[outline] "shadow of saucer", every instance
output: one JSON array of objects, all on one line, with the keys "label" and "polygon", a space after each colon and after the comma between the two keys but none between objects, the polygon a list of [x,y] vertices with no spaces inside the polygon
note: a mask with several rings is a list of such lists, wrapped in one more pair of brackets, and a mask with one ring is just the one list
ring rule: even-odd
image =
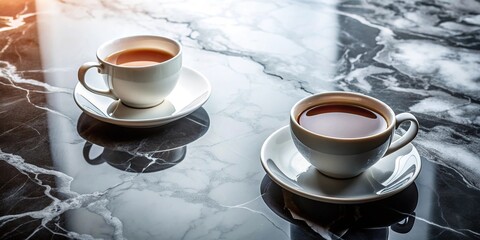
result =
[{"label": "shadow of saucer", "polygon": [[[414,211],[417,205],[418,199],[418,189],[414,183],[399,193],[390,197],[376,201],[360,204],[338,204],[321,202],[301,197],[283,189],[275,183],[266,174],[261,183],[261,191],[263,200],[271,210],[279,216],[291,223],[290,233],[292,239],[324,239],[324,237],[335,239],[339,238],[344,239],[388,239],[388,226],[394,231],[400,233],[406,233],[410,231],[414,223]],[[317,232],[313,231],[304,220],[315,225]],[[295,212],[295,219],[291,212]]]},{"label": "shadow of saucer", "polygon": [[[210,120],[206,111],[202,107],[189,115],[178,120],[162,126],[153,128],[127,128],[103,122],[89,116],[84,113],[79,117],[77,124],[77,130],[80,136],[86,140],[83,150],[83,155],[85,159],[89,164],[96,165],[106,163],[120,170],[130,172],[143,173],[160,171],[174,166],[180,162],[185,158],[187,147],[186,145],[198,139],[206,133],[210,124]],[[92,157],[92,148],[103,148],[103,150],[98,156]]]}]

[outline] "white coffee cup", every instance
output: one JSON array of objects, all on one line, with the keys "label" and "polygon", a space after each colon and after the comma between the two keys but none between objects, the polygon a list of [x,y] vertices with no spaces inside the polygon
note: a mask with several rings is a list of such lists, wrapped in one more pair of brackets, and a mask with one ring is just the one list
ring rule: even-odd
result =
[{"label": "white coffee cup", "polygon": [[[406,145],[414,139],[418,131],[419,124],[416,118],[410,113],[403,113],[396,115],[392,109],[386,104],[379,100],[362,94],[345,92],[328,92],[310,96],[303,99],[296,103],[292,108],[290,114],[290,128],[294,144],[303,156],[308,161],[318,170],[325,175],[336,178],[350,178],[359,175],[374,164],[383,157],[396,151]],[[372,135],[353,138],[342,138],[322,135],[307,129],[301,125],[298,120],[299,116],[306,110],[316,106],[333,104],[355,106],[365,108],[380,114],[386,120],[386,128],[380,132]],[[408,121],[411,123],[406,133],[394,142],[392,140],[396,129],[402,123]]]},{"label": "white coffee cup", "polygon": [[[78,71],[78,78],[80,83],[88,90],[94,93],[120,100],[125,105],[136,108],[146,108],[155,106],[163,102],[166,97],[170,94],[177,84],[182,66],[182,46],[176,41],[167,37],[146,35],[140,36],[133,36],[112,40],[101,45],[98,49],[96,54],[98,62],[88,62],[83,64]],[[129,49],[155,49],[164,51],[171,54],[173,57],[165,61],[151,65],[139,66],[126,66],[114,64],[106,61],[106,58],[117,52],[128,50]],[[103,75],[106,84],[108,89],[98,89],[87,84],[85,77],[86,72],[91,68],[97,68],[99,73]]]}]

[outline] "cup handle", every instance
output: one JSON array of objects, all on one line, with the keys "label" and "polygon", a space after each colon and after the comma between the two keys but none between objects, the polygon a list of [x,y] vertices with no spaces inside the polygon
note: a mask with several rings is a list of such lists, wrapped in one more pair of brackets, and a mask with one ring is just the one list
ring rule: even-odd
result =
[{"label": "cup handle", "polygon": [[87,62],[83,64],[79,67],[78,74],[78,79],[81,84],[88,90],[94,93],[105,96],[115,99],[119,99],[112,93],[111,89],[106,90],[102,90],[91,87],[86,83],[85,79],[85,75],[88,70],[93,67],[97,68],[99,73],[102,73],[103,69],[102,65],[96,62]]},{"label": "cup handle", "polygon": [[418,121],[415,116],[409,113],[402,113],[395,116],[396,120],[396,124],[395,128],[397,129],[402,123],[406,121],[410,121],[410,125],[406,133],[398,139],[392,143],[391,144],[388,149],[384,156],[386,156],[398,150],[406,145],[412,141],[415,137],[418,132],[419,125]]}]

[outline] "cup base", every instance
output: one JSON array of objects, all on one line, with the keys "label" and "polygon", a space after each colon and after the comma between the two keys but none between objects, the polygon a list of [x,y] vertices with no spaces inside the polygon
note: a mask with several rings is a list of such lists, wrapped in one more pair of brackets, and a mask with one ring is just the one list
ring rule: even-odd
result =
[{"label": "cup base", "polygon": [[146,104],[142,104],[138,105],[140,104],[125,103],[124,101],[120,100],[121,104],[125,105],[126,106],[131,108],[142,109],[151,108],[159,105],[163,103],[165,101],[163,100],[158,103],[145,105]]},{"label": "cup base", "polygon": [[361,173],[354,175],[345,175],[331,174],[323,172],[320,170],[316,168],[317,171],[323,175],[327,177],[332,178],[338,180],[347,180],[355,178],[364,173],[362,171]]}]

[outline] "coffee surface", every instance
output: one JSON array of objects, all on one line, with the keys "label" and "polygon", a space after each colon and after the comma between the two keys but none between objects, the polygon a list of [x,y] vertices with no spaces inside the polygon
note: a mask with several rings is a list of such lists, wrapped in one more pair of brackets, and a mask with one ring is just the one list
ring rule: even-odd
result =
[{"label": "coffee surface", "polygon": [[315,133],[326,136],[338,138],[359,138],[374,135],[383,131],[387,128],[387,123],[383,116],[376,112],[363,107],[352,105],[344,105],[337,104],[333,105],[321,105],[315,106],[304,111],[297,120],[300,125],[309,130]]},{"label": "coffee surface", "polygon": [[173,55],[165,51],[159,49],[143,48],[136,48],[134,49],[128,49],[116,52],[108,56],[105,60],[110,63],[117,65],[124,66],[128,66],[139,67],[152,65],[166,61],[174,57]]}]

